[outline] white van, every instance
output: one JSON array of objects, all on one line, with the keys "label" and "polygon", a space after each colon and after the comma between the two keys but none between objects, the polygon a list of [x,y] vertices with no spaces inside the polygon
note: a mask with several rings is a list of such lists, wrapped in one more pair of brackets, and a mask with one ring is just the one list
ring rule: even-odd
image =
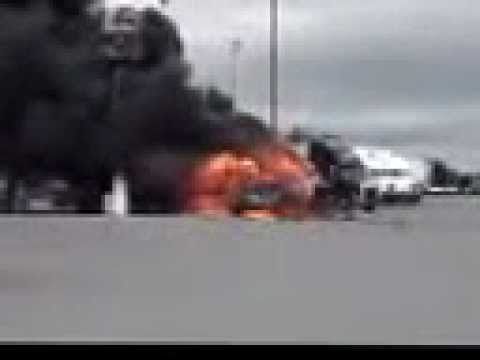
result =
[{"label": "white van", "polygon": [[389,201],[394,201],[396,200],[417,202],[421,200],[425,189],[425,168],[421,166],[421,162],[414,161],[410,161],[405,158],[393,154],[390,150],[366,147],[354,147],[353,151],[359,158],[364,166],[365,170],[364,179],[361,185],[361,189],[375,189],[378,199]]}]

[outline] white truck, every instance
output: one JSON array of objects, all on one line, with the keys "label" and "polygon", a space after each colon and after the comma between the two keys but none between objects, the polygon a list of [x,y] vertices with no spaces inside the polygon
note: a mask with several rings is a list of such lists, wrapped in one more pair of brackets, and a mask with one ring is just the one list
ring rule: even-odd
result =
[{"label": "white truck", "polygon": [[386,201],[403,201],[418,202],[422,199],[425,188],[427,172],[426,164],[419,160],[408,160],[401,156],[394,154],[391,150],[368,147],[354,147],[353,151],[361,161],[364,166],[364,178],[361,184],[361,193],[374,190],[377,200]]}]

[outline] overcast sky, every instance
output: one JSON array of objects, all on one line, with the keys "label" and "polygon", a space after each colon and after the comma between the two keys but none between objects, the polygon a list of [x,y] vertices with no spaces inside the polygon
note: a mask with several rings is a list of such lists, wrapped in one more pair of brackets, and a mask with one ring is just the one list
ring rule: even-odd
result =
[{"label": "overcast sky", "polygon": [[[280,68],[279,73],[280,109],[280,123],[284,129],[295,123],[344,134],[354,141],[400,148],[406,153],[422,156],[441,156],[453,165],[463,169],[473,168],[480,170],[480,142],[477,138],[480,127],[480,73],[477,63],[480,53],[480,0],[280,0],[279,33]],[[232,59],[229,52],[229,40],[238,36],[245,42],[239,58],[238,103],[243,108],[268,119],[269,81],[269,0],[171,0],[166,10],[177,22],[185,41],[188,60],[195,66],[195,82],[205,84],[212,83],[232,92]]]}]

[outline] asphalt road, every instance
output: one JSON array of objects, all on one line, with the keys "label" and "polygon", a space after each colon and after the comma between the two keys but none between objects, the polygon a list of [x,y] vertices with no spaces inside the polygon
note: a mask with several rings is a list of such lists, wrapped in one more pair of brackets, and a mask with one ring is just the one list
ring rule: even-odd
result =
[{"label": "asphalt road", "polygon": [[258,222],[230,219],[219,221],[190,218],[40,218],[0,218],[0,340],[51,341],[99,341],[262,342],[285,342],[346,344],[480,344],[480,243],[479,230],[480,198],[441,197],[428,199],[418,208],[382,208],[377,214],[351,222]]}]

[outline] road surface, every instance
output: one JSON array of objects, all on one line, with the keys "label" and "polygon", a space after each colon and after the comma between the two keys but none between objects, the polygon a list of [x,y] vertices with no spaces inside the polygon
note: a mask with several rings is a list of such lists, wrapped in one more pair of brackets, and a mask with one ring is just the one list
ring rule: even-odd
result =
[{"label": "road surface", "polygon": [[261,343],[293,342],[331,344],[480,344],[480,251],[479,222],[480,198],[452,197],[431,197],[418,207],[384,208],[372,216],[353,222],[256,222],[234,219],[219,221],[191,218],[89,218],[17,217],[0,219],[0,340],[49,341],[131,341]]}]

